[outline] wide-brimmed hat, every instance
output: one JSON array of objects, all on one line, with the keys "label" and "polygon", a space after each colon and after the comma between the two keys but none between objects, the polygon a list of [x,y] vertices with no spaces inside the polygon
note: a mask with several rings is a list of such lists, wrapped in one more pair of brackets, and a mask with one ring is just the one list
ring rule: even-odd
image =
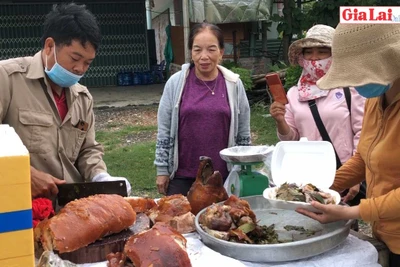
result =
[{"label": "wide-brimmed hat", "polygon": [[331,47],[332,41],[333,36],[335,29],[327,25],[317,24],[308,30],[306,34],[305,38],[301,39],[295,41],[290,45],[288,54],[289,62],[293,65],[298,65],[298,58],[302,53],[304,48],[321,47]]},{"label": "wide-brimmed hat", "polygon": [[332,43],[332,65],[328,71],[316,84],[322,89],[328,89],[340,87],[357,86],[373,83],[386,85],[394,81],[400,77],[400,24],[339,24],[335,31]]}]

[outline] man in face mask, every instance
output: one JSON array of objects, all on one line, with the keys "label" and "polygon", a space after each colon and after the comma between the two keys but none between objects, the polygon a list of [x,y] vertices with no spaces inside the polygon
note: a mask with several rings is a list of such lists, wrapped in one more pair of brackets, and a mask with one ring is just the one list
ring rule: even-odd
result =
[{"label": "man in face mask", "polygon": [[107,172],[106,166],[103,160],[103,148],[95,139],[93,104],[93,99],[86,87],[78,83],[81,77],[85,74],[96,55],[100,42],[101,36],[97,21],[92,13],[84,5],[70,4],[54,5],[50,13],[46,16],[43,35],[41,39],[42,50],[33,56],[0,61],[0,123],[12,126],[20,137],[30,153],[31,169],[31,186],[33,198],[41,196],[50,197],[58,193],[57,184],[90,181],[103,181],[122,180],[126,182],[129,195],[131,187],[126,178],[110,176]]}]

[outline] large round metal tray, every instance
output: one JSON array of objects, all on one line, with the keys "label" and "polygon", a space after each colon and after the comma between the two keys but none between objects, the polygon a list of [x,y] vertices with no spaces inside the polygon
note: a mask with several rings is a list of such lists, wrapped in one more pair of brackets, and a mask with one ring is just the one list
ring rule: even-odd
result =
[{"label": "large round metal tray", "polygon": [[[350,231],[350,227],[353,221],[342,221],[326,224],[321,224],[314,220],[300,214],[292,210],[284,210],[273,208],[263,196],[242,197],[248,202],[255,213],[259,221],[259,225],[269,225],[274,224],[280,240],[287,240],[292,238],[297,241],[287,243],[258,245],[234,243],[215,238],[204,231],[199,224],[199,216],[207,210],[204,209],[198,213],[195,219],[195,224],[197,231],[201,238],[203,243],[212,249],[224,255],[240,260],[258,262],[276,262],[297,260],[317,255],[330,250],[344,241],[347,237]],[[304,228],[317,232],[311,236],[307,236],[297,231],[286,231],[283,227],[286,225],[303,226]]]}]

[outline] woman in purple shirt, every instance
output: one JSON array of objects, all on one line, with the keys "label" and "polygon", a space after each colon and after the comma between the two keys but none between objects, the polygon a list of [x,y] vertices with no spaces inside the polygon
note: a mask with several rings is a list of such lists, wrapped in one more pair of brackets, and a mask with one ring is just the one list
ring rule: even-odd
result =
[{"label": "woman in purple shirt", "polygon": [[158,114],[158,128],[155,163],[157,167],[157,186],[159,193],[167,195],[178,194],[186,195],[195,179],[199,163],[200,156],[209,156],[213,161],[214,169],[220,171],[224,180],[229,174],[227,163],[220,158],[219,151],[225,148],[237,145],[250,145],[250,110],[244,87],[238,75],[219,65],[224,52],[224,43],[222,31],[216,25],[205,23],[194,25],[191,31],[188,45],[191,52],[192,60],[190,64],[184,64],[181,71],[173,75],[166,83],[159,107]]}]

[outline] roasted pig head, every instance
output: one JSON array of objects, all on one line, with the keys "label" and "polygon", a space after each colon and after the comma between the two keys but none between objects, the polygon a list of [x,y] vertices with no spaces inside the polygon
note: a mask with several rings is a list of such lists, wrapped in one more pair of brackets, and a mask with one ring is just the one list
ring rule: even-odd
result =
[{"label": "roasted pig head", "polygon": [[188,193],[187,198],[190,204],[192,209],[192,213],[196,215],[200,211],[204,208],[209,206],[215,203],[223,201],[229,198],[223,185],[223,179],[219,171],[214,171],[213,165],[210,157],[201,156],[200,159],[200,163],[195,181],[191,187]]}]

